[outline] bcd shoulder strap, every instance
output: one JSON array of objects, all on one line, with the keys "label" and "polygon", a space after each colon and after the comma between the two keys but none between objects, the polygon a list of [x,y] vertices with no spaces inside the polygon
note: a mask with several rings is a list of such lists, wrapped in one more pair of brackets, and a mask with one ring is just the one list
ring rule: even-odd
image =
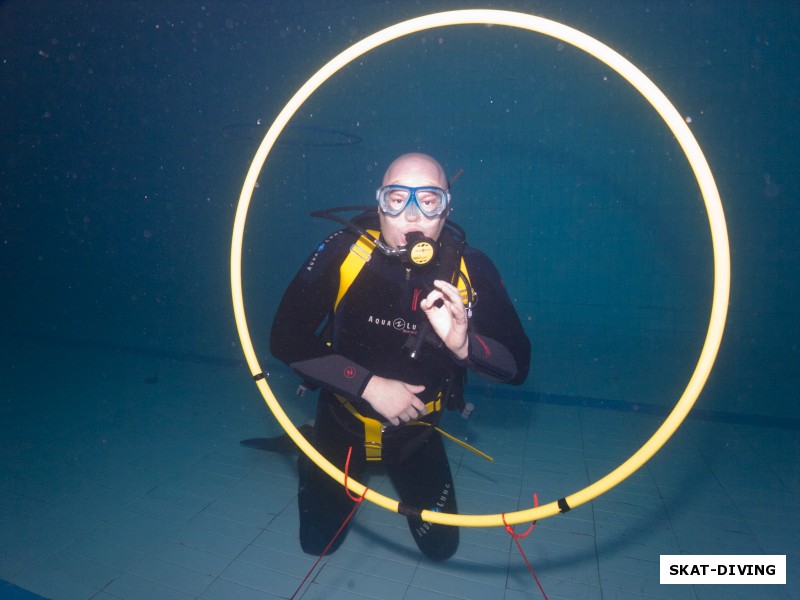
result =
[{"label": "bcd shoulder strap", "polygon": [[[336,311],[341,300],[365,264],[371,259],[371,255],[375,247],[375,243],[367,237],[362,235],[351,247],[347,256],[340,266],[340,273],[339,288],[336,300],[334,304],[334,312]],[[366,230],[369,234],[377,239],[379,232],[374,230]]]},{"label": "bcd shoulder strap", "polygon": [[[340,266],[340,272],[339,287],[336,300],[334,304],[334,312],[336,311],[340,302],[366,263],[371,259],[372,253],[376,246],[374,242],[367,237],[362,235],[351,247],[349,253]],[[457,287],[465,305],[469,304],[467,285],[470,281],[469,276],[464,259],[461,256],[460,270],[464,277],[458,277]],[[367,233],[377,239],[381,232],[374,230],[367,230]]]}]

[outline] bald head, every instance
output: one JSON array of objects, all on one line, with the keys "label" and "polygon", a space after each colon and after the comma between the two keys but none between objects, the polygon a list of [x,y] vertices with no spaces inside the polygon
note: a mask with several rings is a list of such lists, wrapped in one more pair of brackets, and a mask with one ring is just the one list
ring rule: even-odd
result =
[{"label": "bald head", "polygon": [[[396,185],[412,188],[437,187],[446,190],[449,185],[443,168],[434,158],[421,153],[408,153],[400,156],[391,163],[384,176],[381,186]],[[418,232],[433,240],[438,239],[444,226],[448,211],[434,217],[426,217],[420,211],[418,205],[412,205],[393,217],[382,210],[378,211],[382,235],[386,243],[394,249],[407,246],[407,233]]]},{"label": "bald head", "polygon": [[430,185],[447,189],[447,178],[444,170],[437,160],[428,155],[420,153],[409,153],[400,156],[390,164],[383,178],[382,185],[400,184],[407,185],[409,181],[415,181],[414,185]]}]

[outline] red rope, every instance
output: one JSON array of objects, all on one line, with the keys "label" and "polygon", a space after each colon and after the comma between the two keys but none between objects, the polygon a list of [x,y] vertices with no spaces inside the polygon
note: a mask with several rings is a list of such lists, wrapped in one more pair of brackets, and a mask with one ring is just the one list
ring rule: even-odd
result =
[{"label": "red rope", "polygon": [[335,541],[353,517],[369,489],[365,487],[364,491],[360,497],[353,496],[347,487],[347,483],[350,460],[352,452],[352,447],[349,447],[344,474],[344,482],[345,490],[348,496],[355,503],[351,511],[329,543],[320,555],[296,590],[290,598],[290,600],[294,599],[303,587],[322,559],[330,549]]},{"label": "red rope", "polygon": [[364,491],[361,496],[362,497],[357,497],[351,494],[349,489],[347,485],[348,481],[348,477],[350,460],[352,452],[352,445],[348,451],[344,473],[344,484],[345,490],[349,498],[356,503],[356,507],[362,502],[368,490],[369,489],[365,487]]},{"label": "red rope", "polygon": [[[502,513],[502,518],[505,529],[511,536],[514,541],[530,572],[545,600],[549,600],[533,568],[523,550],[518,540],[528,536],[533,530],[536,524],[534,520],[526,532],[522,534],[516,534],[512,525],[507,524],[505,517],[505,513]],[[538,507],[538,497],[536,493],[533,493],[534,507]]]}]

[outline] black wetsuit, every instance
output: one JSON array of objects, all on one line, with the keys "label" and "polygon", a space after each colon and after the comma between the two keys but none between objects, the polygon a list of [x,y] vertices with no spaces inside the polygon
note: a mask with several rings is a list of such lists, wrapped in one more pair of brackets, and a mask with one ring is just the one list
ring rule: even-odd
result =
[{"label": "black wetsuit", "polygon": [[[349,447],[354,448],[348,474],[360,481],[366,466],[363,424],[350,414],[334,394],[348,398],[362,415],[385,421],[361,396],[372,374],[426,387],[419,397],[426,403],[434,400],[447,384],[448,378],[457,378],[466,368],[492,380],[520,384],[527,376],[531,347],[494,264],[483,254],[467,245],[463,256],[477,300],[469,324],[469,358],[459,362],[445,347],[430,343],[422,344],[418,358],[411,358],[406,343],[411,335],[416,339],[428,321],[418,304],[430,288],[429,276],[414,271],[394,257],[387,257],[375,249],[333,313],[339,287],[340,269],[358,235],[345,229],[331,235],[316,248],[286,290],[271,329],[270,348],[274,356],[290,365],[305,381],[321,387],[312,443],[332,463],[343,471]],[[452,477],[441,437],[432,427],[403,425],[383,433],[382,460],[403,504],[417,510],[426,509],[457,513]],[[321,554],[354,506],[343,487],[301,455],[299,501],[301,546],[308,554]],[[458,528],[433,525],[411,516],[408,524],[420,549],[435,561],[449,558],[458,546]],[[436,424],[441,412],[425,416],[424,421]],[[332,551],[342,543],[346,532],[341,533]]]}]

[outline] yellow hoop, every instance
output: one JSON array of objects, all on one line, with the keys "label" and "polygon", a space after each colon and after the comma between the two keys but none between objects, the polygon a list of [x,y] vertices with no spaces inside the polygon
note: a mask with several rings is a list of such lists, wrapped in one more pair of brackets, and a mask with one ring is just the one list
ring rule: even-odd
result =
[{"label": "yellow hoop", "polygon": [[[292,116],[321,84],[357,57],[383,44],[403,36],[438,27],[469,24],[504,25],[544,34],[570,44],[590,54],[620,74],[649,101],[676,137],[692,168],[703,196],[711,230],[715,271],[713,299],[708,331],[695,369],[681,397],[660,427],[640,449],[617,468],[596,482],[562,499],[537,507],[505,514],[469,515],[422,511],[422,520],[445,525],[472,527],[504,526],[503,518],[510,525],[546,518],[588,502],[623,481],[651,458],[673,434],[691,409],[707,380],[719,349],[725,324],[730,288],[730,262],[727,230],[721,202],[711,171],[699,146],[684,120],[663,93],[640,71],[622,56],[593,38],[567,26],[542,18],[522,13],[493,10],[459,10],[433,14],[409,20],[384,29],[358,42],[335,57],[314,74],[295,94],[278,115],[258,148],[244,182],[234,222],[231,255],[231,282],[234,310],[238,331],[248,365],[266,402],[278,421],[303,452],[330,476],[344,485],[344,475],[307,442],[286,415],[263,376],[248,331],[242,297],[241,266],[243,235],[248,208],[258,176],[273,145]],[[366,499],[390,511],[397,512],[399,503],[370,489],[366,494]],[[362,495],[366,487],[348,477],[346,486],[357,495]]]}]

